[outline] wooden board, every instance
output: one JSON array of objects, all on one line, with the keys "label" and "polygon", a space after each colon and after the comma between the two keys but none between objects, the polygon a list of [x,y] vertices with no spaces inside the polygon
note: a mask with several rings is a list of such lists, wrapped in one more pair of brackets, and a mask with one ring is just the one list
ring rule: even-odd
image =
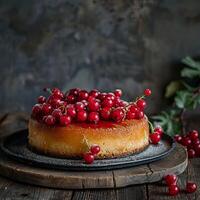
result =
[{"label": "wooden board", "polygon": [[124,187],[130,185],[146,183],[155,182],[161,180],[164,175],[172,173],[180,174],[186,169],[188,161],[187,157],[187,153],[184,147],[177,145],[177,146],[170,155],[163,159],[152,163],[147,165],[143,165],[124,169],[108,171],[84,172],[74,172],[62,171],[46,169],[38,168],[23,164],[19,162],[14,161],[6,157],[4,154],[0,153],[0,173],[1,175],[17,181],[42,186],[55,188],[72,189],[99,188],[115,188]]}]

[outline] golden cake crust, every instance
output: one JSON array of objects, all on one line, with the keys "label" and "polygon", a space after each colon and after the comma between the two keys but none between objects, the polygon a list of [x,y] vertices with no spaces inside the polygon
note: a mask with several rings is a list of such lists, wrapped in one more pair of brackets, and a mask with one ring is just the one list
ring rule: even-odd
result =
[{"label": "golden cake crust", "polygon": [[71,157],[82,157],[83,153],[87,152],[91,146],[95,144],[99,145],[101,149],[100,153],[96,157],[97,159],[118,157],[141,151],[148,146],[149,142],[149,127],[147,117],[142,118],[144,119],[136,120],[125,120],[119,123],[102,122],[98,125],[94,125],[82,123],[77,123],[71,124],[66,127],[61,127],[57,126],[53,127],[49,127],[44,124],[38,123],[36,120],[32,119],[29,120],[29,134],[28,138],[30,147],[42,153],[53,156],[70,158]]}]

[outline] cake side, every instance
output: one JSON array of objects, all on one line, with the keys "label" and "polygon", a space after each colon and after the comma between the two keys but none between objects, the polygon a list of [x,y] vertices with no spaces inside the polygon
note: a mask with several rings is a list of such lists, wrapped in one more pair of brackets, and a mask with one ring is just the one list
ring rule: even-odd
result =
[{"label": "cake side", "polygon": [[77,123],[71,124],[66,127],[58,127],[60,126],[49,127],[44,124],[40,123],[33,119],[30,119],[29,124],[29,134],[28,138],[30,147],[42,153],[53,156],[60,157],[67,157],[82,158],[83,154],[89,150],[90,146],[95,144],[99,145],[101,149],[100,153],[96,156],[97,159],[118,157],[141,151],[147,147],[149,143],[149,128],[147,116],[139,120],[125,120],[119,123],[115,123],[112,127],[100,127],[96,128]]}]

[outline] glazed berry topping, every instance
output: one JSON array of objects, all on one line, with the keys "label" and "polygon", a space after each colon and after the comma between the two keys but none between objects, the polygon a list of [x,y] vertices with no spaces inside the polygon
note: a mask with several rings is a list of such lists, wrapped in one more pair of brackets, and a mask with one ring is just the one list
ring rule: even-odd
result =
[{"label": "glazed berry topping", "polygon": [[195,150],[193,149],[189,149],[188,152],[188,157],[190,158],[194,158],[196,154]]},{"label": "glazed berry topping", "polygon": [[[148,89],[145,90],[145,94],[137,98],[137,101],[128,102],[121,99],[122,93],[121,89],[117,89],[113,92],[105,93],[106,92],[101,92],[95,89],[91,90],[90,92],[76,88],[71,89],[64,94],[60,89],[56,88],[51,89],[46,87],[44,91],[49,92],[49,96],[39,96],[37,100],[38,104],[33,105],[31,116],[39,122],[44,123],[48,125],[54,124],[55,125],[65,126],[71,123],[85,122],[88,123],[97,123],[101,120],[106,121],[110,121],[118,123],[124,120],[141,120],[144,116],[144,110],[146,106],[146,97],[150,95],[151,91]],[[191,139],[195,140],[197,134],[194,130],[190,135]],[[157,132],[161,132],[161,130],[157,130]]]}]

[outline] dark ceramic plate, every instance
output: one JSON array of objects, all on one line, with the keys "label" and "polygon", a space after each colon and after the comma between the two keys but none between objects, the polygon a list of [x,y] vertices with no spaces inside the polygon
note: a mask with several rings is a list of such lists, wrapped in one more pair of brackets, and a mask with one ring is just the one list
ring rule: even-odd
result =
[{"label": "dark ceramic plate", "polygon": [[174,148],[175,144],[172,138],[168,135],[164,135],[158,145],[150,145],[143,151],[139,153],[130,155],[125,157],[116,158],[99,160],[95,160],[93,164],[89,165],[85,164],[83,160],[74,159],[70,159],[50,157],[45,155],[39,154],[33,151],[28,148],[28,139],[27,141],[28,130],[22,130],[11,135],[1,141],[0,146],[1,150],[6,154],[12,158],[18,161],[24,162],[24,163],[40,167],[47,168],[60,169],[64,170],[85,171],[104,170],[117,169],[144,164],[159,160],[167,156]]}]

